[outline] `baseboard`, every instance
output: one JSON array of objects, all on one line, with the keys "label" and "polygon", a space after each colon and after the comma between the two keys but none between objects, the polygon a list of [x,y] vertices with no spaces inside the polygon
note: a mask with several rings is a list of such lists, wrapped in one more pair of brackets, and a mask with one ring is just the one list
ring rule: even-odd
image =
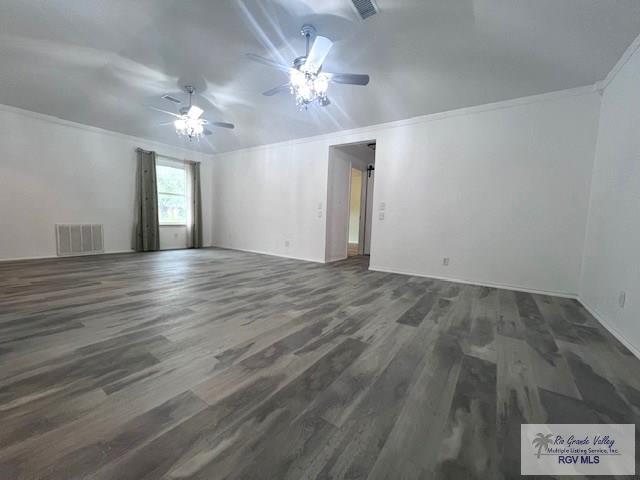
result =
[{"label": "baseboard", "polygon": [[56,255],[52,255],[54,256],[36,256],[26,257],[4,258],[0,258],[0,263],[3,262],[11,262],[26,261],[41,260],[57,258],[74,258],[72,257],[60,257]]},{"label": "baseboard", "polygon": [[490,282],[483,282],[443,276],[430,275],[416,272],[405,271],[370,265],[369,270],[381,272],[415,276],[453,282],[463,284],[489,287],[529,293],[547,295],[573,299],[577,299],[578,295],[574,293],[541,290],[533,289],[516,285],[505,284]]},{"label": "baseboard", "polygon": [[345,257],[340,257],[328,259],[323,263],[330,263],[342,261],[348,259],[348,256],[343,256]]},{"label": "baseboard", "polygon": [[245,252],[282,258],[286,258],[296,260],[305,261],[322,264],[326,263],[324,259],[315,259],[303,257],[275,253],[257,250],[245,249],[234,247],[219,245],[212,245],[213,248],[217,248],[235,251]]},{"label": "baseboard", "polygon": [[[135,253],[136,250],[130,249],[128,250],[120,250],[108,251],[98,254],[85,255],[73,256],[60,256],[56,255],[36,256],[27,257],[7,258],[0,258],[0,263],[5,262],[29,261],[34,260],[56,259],[59,258],[76,258],[80,256],[88,256],[120,254],[129,253]],[[165,251],[180,250],[186,250],[189,248],[185,247],[184,248],[166,249],[157,250],[161,252]],[[201,248],[214,248],[214,245],[206,245]]]},{"label": "baseboard", "polygon": [[610,333],[628,349],[633,353],[636,358],[640,359],[640,350],[629,341],[612,323],[605,319],[605,316],[601,314],[598,310],[591,306],[582,298],[578,297],[577,299],[584,308]]},{"label": "baseboard", "polygon": [[88,257],[106,255],[119,254],[130,253],[134,253],[134,250],[117,250],[115,251],[108,251],[101,253],[97,254],[83,255],[71,256],[73,255],[65,256],[52,255],[38,256],[23,257],[9,258],[0,258],[0,262],[7,262],[30,261],[52,259],[62,259],[69,258]]}]

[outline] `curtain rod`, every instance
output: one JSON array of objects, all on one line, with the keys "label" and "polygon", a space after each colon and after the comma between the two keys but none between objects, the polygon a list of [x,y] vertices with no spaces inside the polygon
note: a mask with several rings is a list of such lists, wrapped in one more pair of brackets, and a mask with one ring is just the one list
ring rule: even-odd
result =
[{"label": "curtain rod", "polygon": [[151,151],[143,149],[139,147],[135,150],[145,153],[155,153],[157,158],[158,157],[159,157],[176,161],[190,163],[200,163],[195,161],[194,161],[175,157],[166,155]]}]

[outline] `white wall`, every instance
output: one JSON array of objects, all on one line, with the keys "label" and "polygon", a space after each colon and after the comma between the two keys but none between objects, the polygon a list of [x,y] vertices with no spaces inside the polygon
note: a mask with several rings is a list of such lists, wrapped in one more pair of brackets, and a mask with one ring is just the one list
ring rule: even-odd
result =
[{"label": "white wall", "polygon": [[323,141],[280,145],[276,148],[261,147],[219,155],[215,158],[213,174],[214,193],[213,202],[213,243],[218,246],[286,256],[320,262],[325,261],[325,211],[327,194],[328,146]]},{"label": "white wall", "polygon": [[[136,162],[135,148],[139,146],[172,156],[200,161],[207,159],[205,155],[72,123],[10,107],[0,106],[0,259],[47,257],[56,255],[55,223],[104,223],[105,250],[109,252],[130,251],[132,236]],[[210,244],[211,166],[206,160],[202,165],[205,244]],[[170,241],[180,241],[162,231],[163,247],[171,247]]]},{"label": "white wall", "polygon": [[[371,268],[575,295],[578,290],[600,97],[586,88],[569,91],[489,105],[218,155],[209,163],[204,155],[6,107],[0,107],[0,175],[1,227],[0,259],[55,256],[54,223],[96,222],[105,224],[105,247],[108,252],[129,251],[131,244],[136,146],[173,156],[203,161],[203,191],[205,243],[317,261],[327,261],[327,196],[330,146],[377,139]],[[599,251],[614,244],[606,230],[624,231],[628,223],[605,225],[619,201],[605,200],[614,190],[620,197],[620,207],[633,211],[637,197],[637,164],[629,160],[637,135],[631,134],[635,110],[628,110],[637,62],[635,58],[607,91],[596,170],[583,287],[585,298],[610,317],[618,290],[626,288],[633,306],[632,277],[637,274],[621,256],[616,267]],[[171,248],[182,245],[184,240],[163,228],[163,245]],[[626,124],[626,137],[609,125]],[[377,208],[386,203],[385,220],[379,220]],[[452,260],[448,267],[441,265],[444,255]],[[620,158],[612,167],[610,157]],[[611,285],[606,293],[599,285]]]},{"label": "white wall", "polygon": [[[614,74],[603,95],[599,130],[594,169],[582,280],[581,299],[604,323],[638,354],[640,350],[640,112],[640,52],[635,50],[639,45],[636,41],[633,47],[634,54],[621,63],[622,68]],[[620,291],[626,291],[626,303],[623,309],[617,304]]]},{"label": "white wall", "polygon": [[[167,225],[163,226],[161,225],[159,229],[160,231],[160,250],[166,250],[187,248],[187,228],[184,226]],[[210,232],[210,229],[205,230]]]},{"label": "white wall", "polygon": [[[372,268],[564,293],[577,293],[584,225],[599,96],[581,91],[492,105],[219,155],[210,166],[206,160],[203,165],[203,195],[206,245],[212,240],[216,245],[321,261],[327,260],[326,208],[329,146],[369,140],[378,140],[376,189],[373,207],[386,203],[385,221],[380,221],[375,210],[373,218]],[[0,108],[0,198],[2,202],[0,259],[55,256],[54,223],[95,222],[105,224],[105,245],[107,252],[130,250],[136,145],[169,155],[203,161],[207,156],[5,107]],[[162,246],[172,248],[185,244],[180,232],[162,229]],[[441,265],[443,255],[452,258],[449,268]]]},{"label": "white wall", "polygon": [[[326,194],[329,146],[376,139],[377,143],[370,268],[565,294],[577,294],[578,290],[600,98],[592,89],[584,88],[429,116],[215,156],[214,223],[214,244],[318,260],[323,259],[325,228],[316,216],[316,205]],[[386,204],[385,219],[380,222],[377,211],[381,202]],[[286,237],[293,239],[288,251],[283,245]],[[451,259],[448,268],[441,264],[445,255]]]},{"label": "white wall", "polygon": [[[372,268],[445,277],[479,283],[576,295],[578,290],[594,148],[598,120],[599,98],[596,92],[456,116],[390,130],[379,136],[377,144],[372,253]],[[377,211],[381,202],[386,204],[385,220],[379,221]],[[450,266],[443,266],[443,257],[450,257]]]}]

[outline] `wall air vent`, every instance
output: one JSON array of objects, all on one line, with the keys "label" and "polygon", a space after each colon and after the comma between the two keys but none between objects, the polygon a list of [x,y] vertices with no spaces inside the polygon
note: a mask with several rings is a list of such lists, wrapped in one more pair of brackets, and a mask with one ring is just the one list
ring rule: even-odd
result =
[{"label": "wall air vent", "polygon": [[168,94],[167,94],[160,97],[171,102],[178,104],[182,103],[181,102],[180,100]]},{"label": "wall air vent", "polygon": [[357,12],[363,20],[364,20],[376,14],[379,10],[377,6],[373,0],[351,0]]},{"label": "wall air vent", "polygon": [[104,253],[103,238],[103,225],[93,224],[57,224],[56,227],[57,252],[58,256],[71,256],[95,254]]}]

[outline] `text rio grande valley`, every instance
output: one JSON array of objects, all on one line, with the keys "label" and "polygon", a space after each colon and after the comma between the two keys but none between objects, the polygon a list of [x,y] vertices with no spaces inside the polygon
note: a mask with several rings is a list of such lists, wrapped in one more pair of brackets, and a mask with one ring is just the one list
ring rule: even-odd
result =
[{"label": "text rio grande valley", "polygon": [[557,435],[553,441],[551,446],[547,447],[547,454],[554,455],[558,455],[558,463],[563,464],[600,464],[600,455],[619,455],[618,450],[614,448],[615,440],[607,435],[603,436],[597,435],[590,439],[589,437],[577,438],[572,435],[567,438]]}]

